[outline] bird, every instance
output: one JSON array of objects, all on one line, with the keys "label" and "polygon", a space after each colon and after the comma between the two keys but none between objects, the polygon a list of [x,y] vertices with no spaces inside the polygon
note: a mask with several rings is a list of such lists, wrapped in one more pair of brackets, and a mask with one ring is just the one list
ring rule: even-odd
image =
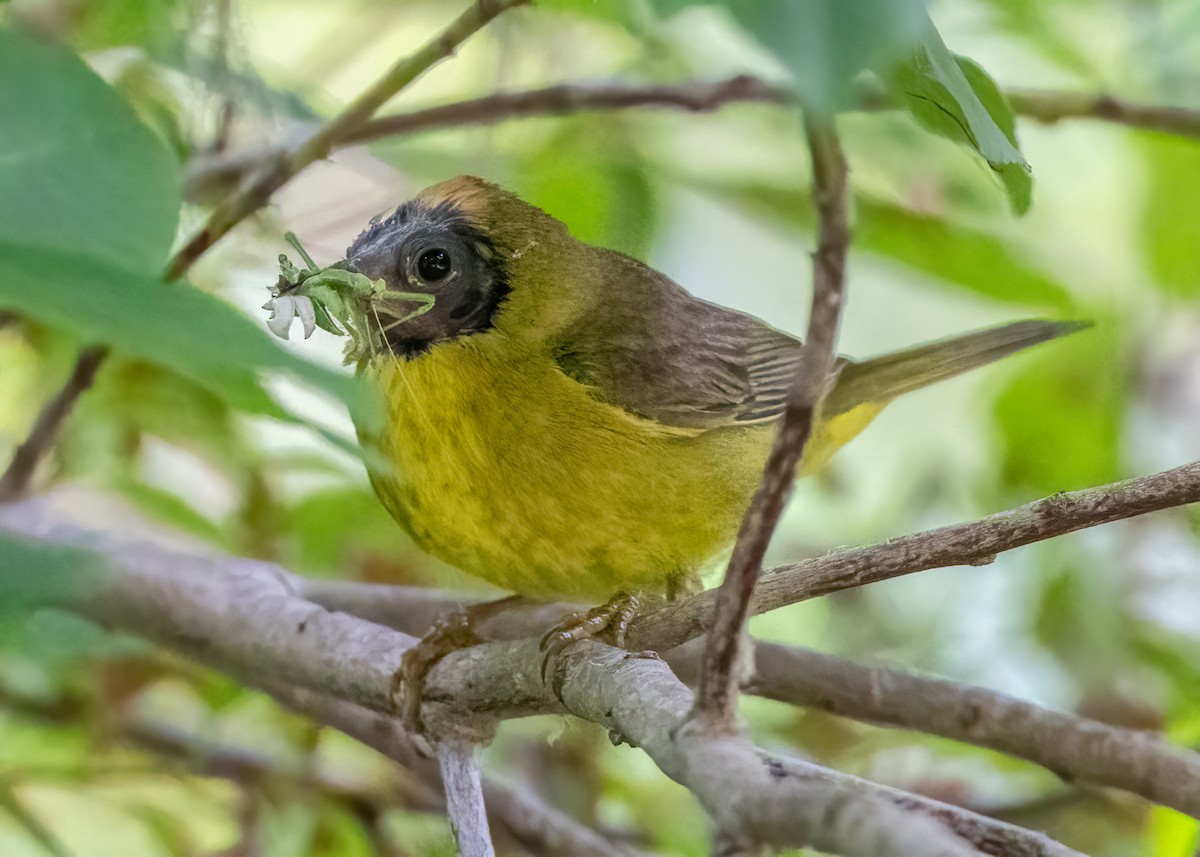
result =
[{"label": "bird", "polygon": [[[628,255],[577,240],[564,223],[494,184],[469,175],[435,184],[368,226],[348,249],[345,265],[384,286],[372,308],[378,343],[357,367],[382,400],[382,420],[359,428],[374,489],[388,511],[423,551],[516,595],[535,599],[603,601],[627,593],[671,597],[696,590],[701,575],[729,550],[760,477],[802,357],[802,341],[750,315],[694,297],[667,276]],[[860,432],[895,398],[1080,328],[1077,322],[1023,320],[859,361],[842,357],[797,473],[811,473]],[[434,296],[428,311],[414,313],[413,294]]]},{"label": "bird", "polygon": [[[762,473],[805,354],[802,341],[749,314],[696,298],[667,276],[626,254],[580,241],[555,217],[484,179],[464,175],[429,187],[363,229],[336,267],[368,281],[349,353],[381,407],[356,410],[356,425],[372,485],[381,502],[421,549],[514,595],[450,613],[404,654],[392,688],[404,723],[417,735],[425,676],[449,652],[481,642],[476,623],[514,600],[595,602],[587,613],[569,615],[542,636],[542,680],[553,657],[578,640],[599,637],[623,647],[626,631],[647,597],[671,599],[700,589],[702,575],[730,550]],[[1022,320],[860,360],[839,356],[796,474],[812,474],[898,397],[1087,326],[1077,321]]]}]

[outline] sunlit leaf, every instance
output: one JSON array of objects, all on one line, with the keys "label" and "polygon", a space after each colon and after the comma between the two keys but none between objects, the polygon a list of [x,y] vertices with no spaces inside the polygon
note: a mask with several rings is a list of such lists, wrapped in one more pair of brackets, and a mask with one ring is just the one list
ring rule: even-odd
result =
[{"label": "sunlit leaf", "polygon": [[148,272],[162,269],[175,232],[179,206],[178,176],[174,160],[160,139],[140,121],[130,106],[75,55],[60,46],[45,44],[0,28],[0,79],[8,82],[0,91],[0,200],[0,242],[36,249],[47,256],[63,251],[125,270]]},{"label": "sunlit leaf", "polygon": [[1012,109],[996,85],[981,67],[971,60],[951,53],[932,24],[928,22],[919,48],[908,61],[898,66],[893,74],[892,83],[902,101],[920,124],[933,132],[969,146],[983,156],[1004,185],[1014,212],[1021,214],[1029,209],[1032,190],[1031,168],[1017,146]]}]

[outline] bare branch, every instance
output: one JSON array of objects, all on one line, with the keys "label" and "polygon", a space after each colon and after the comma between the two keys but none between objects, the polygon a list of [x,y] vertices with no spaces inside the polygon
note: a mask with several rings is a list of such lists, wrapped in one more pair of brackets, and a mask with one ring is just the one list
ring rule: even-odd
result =
[{"label": "bare branch", "polygon": [[[1156,733],[1124,729],[1063,712],[1046,709],[987,689],[888,668],[865,666],[835,655],[757,641],[753,642],[755,669],[742,692],[814,708],[874,724],[898,727],[971,743],[1042,765],[1069,782],[1088,783],[1120,789],[1200,818],[1200,754],[1169,743]],[[461,595],[433,590],[322,580],[298,581],[298,593],[311,600],[417,636],[425,632],[440,614],[464,603]],[[519,639],[540,634],[579,605],[526,605],[490,618],[475,629],[488,641]],[[682,681],[693,686],[699,679],[704,648],[700,639],[661,653]]]},{"label": "bare branch", "polygon": [[[507,92],[496,92],[485,96],[373,119],[337,143],[336,147],[366,143],[381,138],[468,126],[485,126],[520,118],[563,115],[589,111],[663,107],[676,108],[691,112],[710,112],[731,103],[792,103],[790,90],[747,75],[739,75],[725,80],[646,85],[578,83]],[[214,156],[202,154],[188,164],[184,194],[190,199],[205,198],[216,188],[228,186],[262,164],[280,158],[285,147],[273,146]]]},{"label": "bare branch", "polygon": [[788,499],[835,362],[837,333],[845,297],[845,268],[850,236],[848,221],[848,170],[832,120],[817,117],[809,110],[805,117],[805,130],[811,154],[814,195],[818,218],[818,245],[813,257],[813,288],[809,322],[799,371],[790,391],[779,432],[765,466],[763,476],[746,512],[716,600],[697,697],[696,718],[707,729],[730,732],[735,724],[739,657],[744,628],[763,557]]},{"label": "bare branch", "polygon": [[[450,55],[464,41],[498,15],[529,0],[478,0],[437,36],[414,54],[401,60],[333,118],[320,126],[311,136],[245,175],[237,190],[220,203],[203,226],[170,260],[163,275],[168,282],[181,278],[206,251],[237,224],[267,204],[274,192],[310,164],[328,156],[334,145],[361,127],[377,110],[434,64]],[[69,381],[43,409],[31,432],[0,480],[0,502],[23,493],[40,458],[54,445],[59,429],[81,395],[87,390],[109,350],[104,346],[93,346],[80,353]]]},{"label": "bare branch", "polygon": [[66,418],[78,397],[91,387],[100,366],[107,355],[108,349],[102,346],[93,346],[80,352],[68,380],[55,396],[43,407],[26,439],[17,449],[12,459],[0,479],[0,503],[11,501],[24,494],[39,462],[53,445]]},{"label": "bare branch", "polygon": [[[905,728],[984,747],[1041,765],[1069,782],[1118,788],[1200,819],[1200,754],[1166,742],[1159,733],[1121,728],[1068,713],[1051,710],[988,689],[884,667],[865,666],[845,658],[803,648],[755,642],[755,672],[743,690],[751,694],[821,710],[873,724]],[[699,673],[700,651],[694,643],[666,654],[669,663],[685,682]]]},{"label": "bare branch", "polygon": [[[693,112],[708,112],[733,103],[762,103],[793,106],[794,94],[790,89],[745,74],[718,81],[692,81],[674,85],[577,83],[500,93],[379,118],[366,123],[338,145],[354,145],[382,138],[468,126],[482,126],[529,117],[567,115],[580,112],[648,107],[676,108]],[[1179,107],[1139,104],[1107,95],[1044,90],[1006,90],[1006,94],[1016,113],[1041,122],[1052,123],[1067,119],[1092,119],[1112,121],[1136,129],[1155,130],[1187,137],[1200,137],[1200,111]],[[208,198],[215,190],[235,184],[252,171],[281,158],[286,147],[274,146],[217,155],[201,154],[188,165],[184,194],[192,200]],[[865,93],[862,108],[872,110],[892,109],[895,105],[882,93]]]},{"label": "bare branch", "polygon": [[1053,124],[1066,119],[1090,119],[1107,121],[1136,129],[1156,131],[1200,140],[1200,110],[1161,105],[1151,105],[1130,101],[1105,93],[1086,93],[1032,89],[1008,89],[1005,93],[1015,112],[1021,115],[1046,124]]},{"label": "bare branch", "polygon": [[[1167,471],[1079,491],[1062,493],[972,522],[957,524],[900,537],[879,544],[843,550],[775,568],[761,575],[751,606],[753,616],[827,594],[930,569],[964,565],[980,566],[992,562],[999,553],[1087,528],[1200,501],[1200,460]],[[717,595],[711,590],[678,601],[664,604],[634,618],[626,639],[632,649],[668,650],[704,633],[711,623]]]},{"label": "bare branch", "polygon": [[494,857],[495,853],[487,821],[481,772],[473,743],[456,740],[442,740],[437,745],[436,750],[446,798],[448,815],[460,857]]},{"label": "bare branch", "polygon": [[[430,671],[421,718],[432,735],[490,734],[498,718],[565,711],[601,724],[645,750],[665,773],[692,790],[722,830],[757,843],[812,846],[835,853],[881,857],[916,854],[967,856],[975,851],[949,830],[973,843],[992,843],[990,852],[1065,857],[1076,853],[1040,835],[812,765],[767,757],[742,735],[717,735],[687,724],[694,698],[664,664],[593,642],[580,643],[560,655],[561,698],[543,683],[538,642],[491,643],[453,653]],[[391,710],[391,675],[414,638],[342,613],[331,613],[292,594],[287,573],[272,564],[229,558],[188,556],[144,545],[119,545],[46,518],[32,503],[6,510],[4,523],[12,532],[101,551],[108,564],[87,587],[79,586],[61,605],[115,630],[133,633],[185,653],[236,676],[252,686],[307,688],[379,712]]]}]

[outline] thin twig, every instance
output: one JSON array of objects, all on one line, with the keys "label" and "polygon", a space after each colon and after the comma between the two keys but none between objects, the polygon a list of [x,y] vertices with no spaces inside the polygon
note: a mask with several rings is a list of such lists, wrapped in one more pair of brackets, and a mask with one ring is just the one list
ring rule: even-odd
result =
[{"label": "thin twig", "polygon": [[[488,125],[523,118],[562,115],[591,111],[652,107],[675,108],[693,112],[708,112],[734,103],[764,103],[791,106],[795,97],[791,89],[746,74],[718,81],[692,81],[674,85],[576,83],[499,93],[379,118],[366,123],[338,145],[353,145],[384,138],[459,127]],[[1132,102],[1109,95],[1060,91],[1015,89],[1005,91],[1015,112],[1039,122],[1050,123],[1071,119],[1108,120],[1135,129],[1154,130],[1191,138],[1200,137],[1200,110]],[[214,188],[231,186],[248,174],[281,157],[286,147],[270,146],[213,156],[201,153],[188,167],[184,194],[190,199],[207,198]],[[860,107],[867,110],[890,110],[896,106],[882,93],[865,93]]]},{"label": "thin twig", "polygon": [[17,449],[10,463],[0,478],[0,504],[16,499],[25,492],[39,462],[54,443],[64,422],[75,402],[93,383],[98,370],[108,353],[107,346],[94,346],[86,349],[79,354],[68,380],[55,396],[43,407],[26,439]]},{"label": "thin twig", "polygon": [[817,117],[810,111],[804,121],[812,161],[814,197],[818,216],[818,245],[813,257],[813,287],[810,317],[799,372],[790,391],[779,432],[765,466],[763,476],[745,515],[716,601],[697,697],[696,719],[708,729],[727,732],[735,727],[739,656],[744,628],[763,557],[784,508],[835,363],[837,334],[845,295],[845,266],[850,237],[847,212],[848,172],[833,123]]},{"label": "thin twig", "polygon": [[[745,74],[718,81],[693,81],[680,84],[648,84],[644,85],[577,83],[506,92],[496,92],[485,96],[373,119],[337,143],[337,147],[366,143],[377,139],[466,126],[478,127],[526,117],[564,115],[588,111],[630,109],[648,107],[669,107],[697,113],[710,112],[732,103],[791,103],[793,96],[789,89]],[[188,165],[184,193],[189,199],[205,198],[214,187],[228,186],[262,164],[280,158],[284,147],[272,146],[214,156],[201,154]]]},{"label": "thin twig", "polygon": [[169,265],[166,274],[168,280],[176,279],[189,269],[196,259],[237,224],[264,206],[276,190],[310,164],[327,157],[335,145],[358,130],[383,105],[436,63],[449,56],[468,38],[501,13],[529,0],[478,0],[442,32],[413,54],[399,61],[334,117],[322,125],[310,136],[247,178],[243,185],[212,212],[204,226],[180,250]]},{"label": "thin twig", "polygon": [[495,853],[487,821],[480,766],[473,743],[457,740],[443,740],[437,744],[436,750],[446,798],[448,815],[457,846],[459,857],[494,857]]},{"label": "thin twig", "polygon": [[1039,122],[1050,124],[1069,119],[1088,119],[1105,121],[1136,129],[1156,131],[1194,139],[1200,139],[1200,110],[1164,105],[1153,105],[1130,101],[1105,93],[1087,93],[1034,89],[1008,89],[1005,94],[1016,113]]},{"label": "thin twig", "polygon": [[[346,136],[353,133],[383,105],[433,65],[452,54],[460,44],[501,13],[529,0],[478,0],[444,30],[415,53],[397,63],[341,111],[293,148],[280,152],[277,157],[246,174],[238,189],[217,206],[201,229],[170,259],[164,274],[166,281],[178,280],[210,248],[233,227],[267,204],[274,192],[312,163],[328,156],[333,147]],[[40,458],[53,446],[61,425],[90,383],[107,354],[107,347],[94,346],[79,354],[70,380],[43,409],[30,434],[0,480],[0,502],[23,493]]]}]

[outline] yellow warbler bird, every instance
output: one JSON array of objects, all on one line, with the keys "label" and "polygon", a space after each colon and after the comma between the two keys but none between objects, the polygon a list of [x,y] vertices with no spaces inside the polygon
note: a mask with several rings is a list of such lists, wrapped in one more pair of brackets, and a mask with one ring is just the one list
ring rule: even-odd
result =
[{"label": "yellow warbler bird", "polygon": [[[386,413],[382,430],[363,430],[363,441],[373,452],[372,482],[383,503],[423,550],[510,591],[533,597],[603,599],[622,591],[671,594],[694,584],[700,572],[731,545],[763,467],[801,355],[801,341],[749,315],[695,298],[666,276],[626,255],[578,241],[556,218],[479,178],[461,177],[431,187],[366,229],[347,252],[351,267],[388,287],[374,304],[380,347],[360,365],[382,392]],[[858,362],[846,359],[826,400],[800,470],[809,472],[856,435],[894,398],[1078,328],[1074,323],[1022,321]],[[414,304],[400,292],[434,295],[432,309],[411,319]]]}]

